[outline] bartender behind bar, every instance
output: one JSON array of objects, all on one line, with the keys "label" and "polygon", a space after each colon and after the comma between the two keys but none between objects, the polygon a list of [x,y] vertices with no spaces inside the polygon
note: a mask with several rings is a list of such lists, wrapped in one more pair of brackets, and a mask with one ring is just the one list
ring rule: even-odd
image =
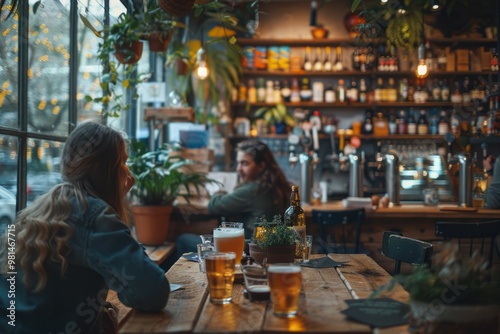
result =
[{"label": "bartender behind bar", "polygon": [[483,164],[485,170],[488,175],[488,185],[485,191],[485,199],[486,207],[490,209],[500,209],[500,159],[495,159],[490,155],[484,159]]}]

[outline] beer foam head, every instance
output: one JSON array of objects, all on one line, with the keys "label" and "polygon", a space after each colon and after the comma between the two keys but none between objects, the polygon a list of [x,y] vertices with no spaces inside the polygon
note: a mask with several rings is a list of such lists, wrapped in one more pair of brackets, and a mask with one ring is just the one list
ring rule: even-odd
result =
[{"label": "beer foam head", "polygon": [[301,272],[301,270],[300,266],[294,265],[289,265],[285,264],[279,265],[271,265],[269,266],[267,271],[269,272],[276,273],[297,273]]},{"label": "beer foam head", "polygon": [[214,238],[232,238],[242,236],[244,235],[244,229],[234,228],[215,228],[213,234]]}]

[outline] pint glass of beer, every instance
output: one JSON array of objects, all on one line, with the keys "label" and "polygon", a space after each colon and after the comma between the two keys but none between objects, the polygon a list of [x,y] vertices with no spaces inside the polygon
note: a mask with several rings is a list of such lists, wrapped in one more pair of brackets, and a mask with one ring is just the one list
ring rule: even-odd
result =
[{"label": "pint glass of beer", "polygon": [[302,278],[300,266],[295,264],[270,264],[267,271],[271,293],[271,298],[273,305],[273,314],[280,317],[292,317],[297,314],[299,297],[302,285]]},{"label": "pint glass of beer", "polygon": [[236,256],[234,252],[214,252],[206,254],[205,259],[205,263],[207,278],[209,286],[210,298],[210,302],[217,304],[226,304],[232,301],[232,292],[234,279],[235,263]]},{"label": "pint glass of beer", "polygon": [[214,229],[213,233],[215,249],[218,252],[234,252],[236,255],[236,264],[240,264],[243,254],[245,241],[244,240],[244,231],[242,223],[230,223],[233,224],[240,224],[238,225],[234,225],[235,227],[228,225],[223,225],[222,227]]}]

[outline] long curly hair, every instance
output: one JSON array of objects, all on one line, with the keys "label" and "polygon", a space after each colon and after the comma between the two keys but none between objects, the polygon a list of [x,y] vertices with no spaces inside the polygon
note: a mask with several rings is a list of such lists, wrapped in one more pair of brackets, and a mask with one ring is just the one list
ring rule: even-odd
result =
[{"label": "long curly hair", "polygon": [[281,169],[276,161],[272,152],[264,142],[257,140],[246,140],[238,144],[236,149],[252,157],[253,161],[257,164],[264,163],[265,167],[253,182],[258,182],[258,191],[265,192],[275,192],[275,203],[278,207],[283,209],[287,207],[291,189],[290,185]]},{"label": "long curly hair", "polygon": [[[127,176],[127,170],[122,167],[127,158],[125,141],[121,133],[107,126],[94,122],[85,122],[76,127],[65,143],[62,158],[62,177],[64,182],[55,186],[45,194],[41,196],[25,209],[19,212],[15,222],[16,244],[15,252],[16,264],[21,266],[24,271],[23,283],[33,289],[32,283],[36,282],[33,292],[41,291],[45,286],[48,280],[46,267],[49,262],[59,264],[61,268],[61,277],[68,267],[66,256],[69,249],[67,242],[73,232],[67,222],[73,211],[71,199],[76,198],[86,210],[89,204],[85,199],[86,194],[92,195],[103,200],[113,208],[124,223],[128,223],[128,207],[126,199],[126,191],[123,185]],[[8,237],[6,232],[0,240],[0,271],[4,273],[9,271],[7,251]],[[35,273],[36,281],[30,276]]]}]

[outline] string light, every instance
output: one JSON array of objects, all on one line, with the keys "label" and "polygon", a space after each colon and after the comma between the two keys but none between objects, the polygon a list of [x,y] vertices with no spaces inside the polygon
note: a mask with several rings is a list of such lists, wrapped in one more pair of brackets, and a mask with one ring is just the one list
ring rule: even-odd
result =
[{"label": "string light", "polygon": [[425,47],[423,43],[419,46],[418,51],[418,64],[417,68],[416,75],[419,78],[423,78],[427,77],[428,73],[428,69],[426,64],[424,55],[425,51]]}]

